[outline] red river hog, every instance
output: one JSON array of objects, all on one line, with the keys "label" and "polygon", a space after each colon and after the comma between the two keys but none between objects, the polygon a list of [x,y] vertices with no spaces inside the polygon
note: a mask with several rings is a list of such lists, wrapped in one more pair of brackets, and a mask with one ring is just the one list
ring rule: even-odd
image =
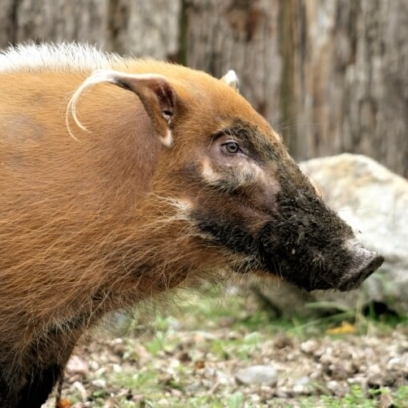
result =
[{"label": "red river hog", "polygon": [[9,48],[0,54],[0,405],[4,408],[38,408],[44,403],[61,376],[75,344],[87,328],[96,324],[106,313],[128,307],[166,293],[177,287],[187,287],[203,280],[216,280],[221,275],[261,273],[276,275],[305,289],[334,289],[345,291],[355,288],[381,265],[383,258],[361,246],[348,225],[326,206],[286,150],[280,137],[237,91],[238,82],[233,70],[220,80],[203,72],[172,64],[146,59],[124,58],[81,45],[30,45]]}]

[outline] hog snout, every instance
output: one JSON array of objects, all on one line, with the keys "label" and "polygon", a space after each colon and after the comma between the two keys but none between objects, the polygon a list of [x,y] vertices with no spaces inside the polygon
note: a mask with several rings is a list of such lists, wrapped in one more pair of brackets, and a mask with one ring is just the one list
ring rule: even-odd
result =
[{"label": "hog snout", "polygon": [[258,243],[260,264],[264,266],[265,270],[277,274],[286,280],[308,291],[333,289],[343,291],[350,290],[356,288],[383,263],[383,258],[377,254],[363,247],[356,239],[351,228],[334,212],[325,206],[324,202],[316,196],[312,190],[292,191],[287,184],[287,190],[294,195],[280,193],[277,200],[279,207],[278,214],[263,227],[259,234]]},{"label": "hog snout", "polygon": [[362,282],[381,266],[384,261],[383,257],[377,253],[364,248],[357,240],[348,240],[345,246],[351,255],[351,262],[348,269],[342,277],[337,288],[342,291],[348,291],[356,288],[360,286]]}]

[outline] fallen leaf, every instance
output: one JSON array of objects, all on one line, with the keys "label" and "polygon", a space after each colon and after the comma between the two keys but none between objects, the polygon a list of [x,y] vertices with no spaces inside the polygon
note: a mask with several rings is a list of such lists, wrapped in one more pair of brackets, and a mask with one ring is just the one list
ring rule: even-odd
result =
[{"label": "fallen leaf", "polygon": [[325,332],[330,335],[349,334],[355,333],[357,331],[356,330],[355,326],[347,322],[342,322],[342,324],[341,326],[330,329],[329,329]]}]

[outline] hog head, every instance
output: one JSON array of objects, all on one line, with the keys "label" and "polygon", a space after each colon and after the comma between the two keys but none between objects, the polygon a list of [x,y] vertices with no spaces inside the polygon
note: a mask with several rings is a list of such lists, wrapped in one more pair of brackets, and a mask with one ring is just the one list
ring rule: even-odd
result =
[{"label": "hog head", "polygon": [[277,275],[309,291],[315,289],[327,289],[350,290],[357,287],[382,264],[383,258],[359,244],[349,226],[324,204],[309,181],[286,151],[279,138],[275,133],[262,133],[259,128],[240,122],[221,132],[211,145],[208,151],[210,158],[201,170],[202,182],[225,196],[209,207],[204,199],[198,199],[192,215],[198,228],[206,234],[209,241],[228,247],[231,251],[247,255],[249,259],[232,268],[242,273],[258,270]]},{"label": "hog head", "polygon": [[[163,149],[158,160],[160,164],[152,177],[152,190],[157,197],[170,197],[177,208],[180,217],[188,227],[190,242],[184,249],[202,255],[195,259],[196,265],[189,265],[189,269],[202,267],[210,253],[220,252],[226,268],[239,273],[258,271],[276,275],[309,291],[315,289],[337,289],[343,291],[355,288],[382,264],[383,258],[359,244],[350,227],[325,205],[308,179],[289,155],[280,138],[263,118],[257,114],[237,92],[238,79],[231,71],[220,81],[195,71],[188,74],[188,82],[177,76],[164,77],[153,104],[145,101],[147,105],[157,129],[161,127],[168,149]],[[132,83],[132,77],[121,77],[116,80],[122,87],[138,92]],[[157,116],[157,100],[159,107]]]}]

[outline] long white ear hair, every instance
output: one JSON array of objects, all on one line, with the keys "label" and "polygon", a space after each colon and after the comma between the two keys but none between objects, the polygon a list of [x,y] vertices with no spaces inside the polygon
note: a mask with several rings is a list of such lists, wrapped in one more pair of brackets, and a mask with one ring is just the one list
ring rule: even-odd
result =
[{"label": "long white ear hair", "polygon": [[70,135],[76,139],[70,126],[69,119],[72,118],[77,126],[84,131],[89,131],[80,121],[77,114],[77,107],[78,101],[84,91],[89,88],[101,83],[111,83],[123,89],[134,92],[140,99],[153,124],[154,129],[158,134],[162,143],[167,147],[171,147],[173,142],[170,127],[175,111],[176,101],[176,94],[173,88],[164,76],[153,74],[129,74],[113,70],[96,70],[80,85],[71,98],[68,104],[66,114],[66,126]]}]

